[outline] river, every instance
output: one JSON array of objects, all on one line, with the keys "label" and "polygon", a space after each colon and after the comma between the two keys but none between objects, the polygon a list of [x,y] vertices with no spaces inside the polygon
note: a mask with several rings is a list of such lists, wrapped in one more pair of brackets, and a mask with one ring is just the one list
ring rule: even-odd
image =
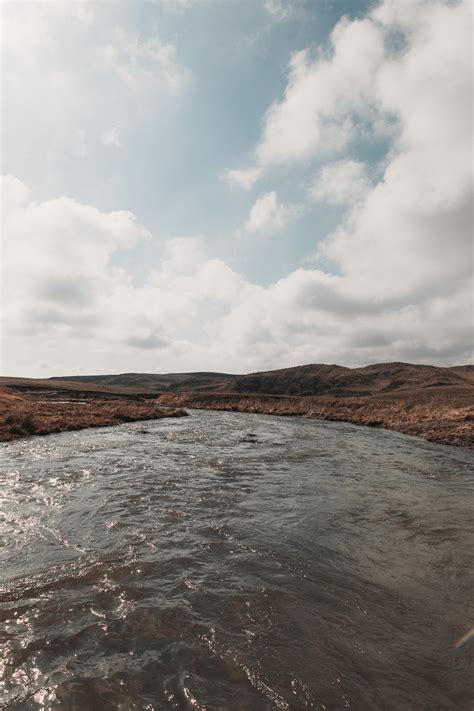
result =
[{"label": "river", "polygon": [[188,417],[32,438],[2,445],[0,468],[1,512],[0,669],[2,708],[80,711],[198,709],[237,711],[283,709],[425,711],[471,710],[474,698],[471,681],[474,640],[460,641],[474,622],[472,598],[473,542],[473,453],[463,449],[432,444],[396,433],[345,424],[247,414],[200,411]]}]

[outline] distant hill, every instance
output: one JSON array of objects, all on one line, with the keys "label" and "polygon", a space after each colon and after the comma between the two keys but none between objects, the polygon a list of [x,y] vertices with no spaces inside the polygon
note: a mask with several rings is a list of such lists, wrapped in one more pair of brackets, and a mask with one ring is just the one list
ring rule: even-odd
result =
[{"label": "distant hill", "polygon": [[242,392],[305,396],[320,395],[329,395],[337,397],[358,396],[366,396],[405,390],[446,387],[471,387],[474,383],[474,366],[460,366],[445,368],[427,365],[415,365],[403,363],[384,363],[358,368],[349,368],[336,365],[308,365],[285,369],[251,374],[239,377],[234,384],[237,391]]},{"label": "distant hill", "polygon": [[4,424],[8,427],[7,418],[23,406],[21,400],[37,402],[36,408],[46,408],[47,412],[79,413],[77,423],[85,421],[81,414],[99,411],[105,413],[116,405],[125,413],[133,410],[133,402],[143,410],[145,419],[149,408],[163,407],[167,410],[179,408],[224,410],[277,415],[296,415],[386,428],[442,443],[474,447],[474,365],[442,367],[394,362],[377,364],[356,368],[350,368],[336,365],[316,364],[238,375],[208,372],[156,374],[127,373],[116,375],[95,375],[40,379],[0,377],[0,418],[4,411]]},{"label": "distant hill", "polygon": [[335,397],[361,396],[443,388],[471,388],[474,384],[474,365],[443,367],[395,362],[370,365],[359,368],[350,368],[336,365],[312,364],[276,370],[259,372],[243,375],[207,372],[152,374],[129,373],[114,375],[71,376],[58,378],[50,378],[49,381],[65,381],[116,388],[159,393],[174,393],[196,391],[304,396],[327,395]]},{"label": "distant hill", "polygon": [[112,387],[127,388],[135,390],[147,390],[157,392],[175,392],[191,390],[217,390],[228,389],[230,383],[240,376],[209,372],[195,372],[193,373],[176,373],[164,374],[130,373],[110,375],[97,375],[54,377],[48,380],[53,381],[62,381],[86,383]]}]

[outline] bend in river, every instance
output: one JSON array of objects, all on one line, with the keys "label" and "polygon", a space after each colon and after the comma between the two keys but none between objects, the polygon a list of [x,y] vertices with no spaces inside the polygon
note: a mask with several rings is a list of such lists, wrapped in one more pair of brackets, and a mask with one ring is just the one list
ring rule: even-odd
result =
[{"label": "bend in river", "polygon": [[180,420],[164,420],[29,439],[2,446],[0,477],[3,495],[0,606],[3,630],[1,691],[4,708],[85,711],[116,709],[224,709],[228,711],[279,709],[446,711],[472,708],[473,692],[469,673],[473,658],[473,642],[457,643],[473,622],[468,572],[472,569],[472,453],[379,430],[370,430],[346,424],[202,410]]}]

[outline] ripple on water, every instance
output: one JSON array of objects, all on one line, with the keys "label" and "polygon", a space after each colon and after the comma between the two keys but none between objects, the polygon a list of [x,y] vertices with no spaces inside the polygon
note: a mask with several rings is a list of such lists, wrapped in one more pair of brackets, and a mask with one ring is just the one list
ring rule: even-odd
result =
[{"label": "ripple on water", "polygon": [[386,432],[360,429],[352,425],[231,413],[202,412],[186,418],[71,433],[13,443],[2,448],[0,532],[3,579],[0,585],[0,621],[2,625],[1,680],[4,702],[12,708],[90,711],[97,709],[225,709],[231,711],[268,709],[471,710],[473,695],[470,669],[473,659],[472,642],[458,643],[470,626],[473,613],[468,574],[472,566],[472,453]]}]

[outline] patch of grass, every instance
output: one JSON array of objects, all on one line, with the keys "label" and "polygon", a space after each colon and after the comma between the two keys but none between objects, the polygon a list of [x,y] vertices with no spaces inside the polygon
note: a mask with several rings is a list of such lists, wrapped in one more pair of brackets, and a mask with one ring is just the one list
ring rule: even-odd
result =
[{"label": "patch of grass", "polygon": [[26,436],[34,434],[37,429],[37,427],[30,413],[18,413],[14,412],[7,415],[4,422],[11,434],[14,434],[20,436]]}]

